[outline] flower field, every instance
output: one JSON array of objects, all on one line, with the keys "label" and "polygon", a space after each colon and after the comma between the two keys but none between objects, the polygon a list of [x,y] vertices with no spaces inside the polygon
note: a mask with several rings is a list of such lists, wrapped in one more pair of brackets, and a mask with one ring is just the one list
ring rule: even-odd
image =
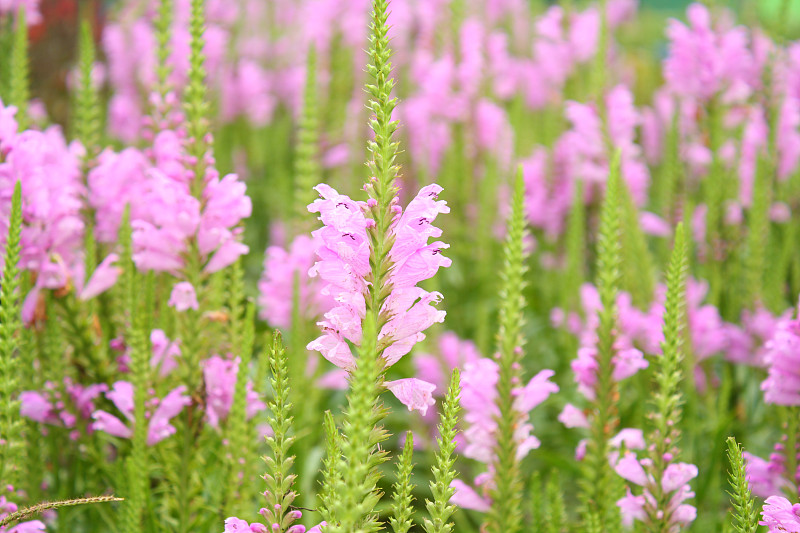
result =
[{"label": "flower field", "polygon": [[800,532],[800,5],[792,0],[683,3],[609,0],[0,0],[0,533],[71,532],[286,533],[435,533]]}]

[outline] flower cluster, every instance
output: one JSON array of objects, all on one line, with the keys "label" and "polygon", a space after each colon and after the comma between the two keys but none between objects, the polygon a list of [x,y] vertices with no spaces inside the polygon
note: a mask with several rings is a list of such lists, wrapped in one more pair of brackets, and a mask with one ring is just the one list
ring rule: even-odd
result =
[{"label": "flower cluster", "polygon": [[[496,403],[499,374],[499,366],[494,360],[486,358],[464,364],[461,380],[462,388],[460,402],[465,412],[464,420],[467,425],[464,435],[465,445],[462,452],[464,456],[489,465],[494,462],[494,451],[497,440],[497,418],[500,413]],[[515,431],[516,454],[518,461],[527,456],[530,451],[539,447],[541,442],[532,434],[533,427],[529,420],[529,413],[552,394],[558,392],[558,386],[549,379],[555,374],[552,370],[542,370],[525,385],[514,389],[514,409],[518,412],[521,419]],[[490,506],[490,502],[486,494],[492,485],[493,474],[491,469],[475,478],[475,484],[483,489],[485,494],[481,495],[461,480],[454,480],[453,485],[455,492],[451,501],[464,508],[486,511]]]},{"label": "flower cluster", "polygon": [[[192,401],[186,393],[186,386],[179,386],[172,390],[162,399],[152,396],[148,402],[148,421],[147,444],[151,446],[160,442],[176,432],[176,428],[168,422],[180,413]],[[128,381],[118,381],[105,394],[106,398],[111,401],[128,421],[132,423],[134,419],[134,386]],[[133,429],[117,417],[103,410],[96,410],[91,414],[94,421],[90,427],[94,430],[104,432],[116,437],[130,439],[133,434]]]},{"label": "flower cluster", "polygon": [[685,526],[696,519],[696,508],[684,501],[695,496],[687,482],[697,477],[698,470],[695,465],[684,463],[675,463],[667,465],[660,480],[661,492],[669,497],[666,509],[659,509],[653,495],[653,484],[657,482],[652,474],[648,474],[646,470],[652,466],[650,459],[638,459],[635,453],[627,452],[619,458],[614,467],[617,473],[626,480],[643,488],[642,494],[635,496],[628,487],[626,496],[617,502],[623,516],[623,525],[630,527],[635,519],[646,522],[659,513],[663,513],[668,523],[678,526]]},{"label": "flower cluster", "polygon": [[[316,351],[340,368],[352,369],[355,361],[347,341],[359,346],[361,339],[361,325],[366,313],[365,297],[369,273],[369,242],[366,230],[372,220],[365,217],[367,202],[355,202],[326,185],[316,186],[321,198],[309,206],[309,211],[319,213],[324,227],[313,232],[320,245],[316,251],[319,259],[311,269],[312,277],[319,276],[324,283],[321,293],[332,298],[338,304],[324,315],[324,320],[319,323],[325,333],[307,346]],[[433,324],[444,320],[445,313],[432,306],[440,300],[441,294],[420,289],[416,284],[433,276],[441,266],[448,267],[452,262],[441,254],[441,250],[449,246],[439,240],[428,245],[428,238],[441,236],[441,231],[432,224],[438,214],[450,212],[445,202],[436,200],[441,187],[430,185],[423,188],[403,212],[397,205],[395,218],[391,230],[393,244],[389,255],[394,264],[389,280],[392,291],[381,310],[389,319],[380,332],[380,339],[384,339],[386,346],[382,353],[388,367],[393,365],[417,343],[425,338],[422,332]]]}]

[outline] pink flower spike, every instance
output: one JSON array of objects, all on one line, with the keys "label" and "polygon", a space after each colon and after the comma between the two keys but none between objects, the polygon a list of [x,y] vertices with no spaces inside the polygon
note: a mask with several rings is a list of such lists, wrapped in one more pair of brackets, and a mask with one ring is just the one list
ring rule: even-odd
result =
[{"label": "pink flower spike", "polygon": [[189,309],[198,310],[199,306],[194,287],[188,282],[180,282],[173,287],[168,303],[168,305],[175,308],[179,312],[183,312]]},{"label": "pink flower spike", "polygon": [[424,417],[429,407],[435,404],[432,394],[436,387],[435,385],[415,378],[408,378],[385,382],[385,386],[397,397],[400,402],[407,406],[409,411],[418,410]]},{"label": "pink flower spike", "polygon": [[113,265],[119,259],[117,254],[111,253],[100,263],[91,277],[80,293],[79,299],[85,301],[95,297],[104,292],[113,286],[122,272],[122,268]]}]

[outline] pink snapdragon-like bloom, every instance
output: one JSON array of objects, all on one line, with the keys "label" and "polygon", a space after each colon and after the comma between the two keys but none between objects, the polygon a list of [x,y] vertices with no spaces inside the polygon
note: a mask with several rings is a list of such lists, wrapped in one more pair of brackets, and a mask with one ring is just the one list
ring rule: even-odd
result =
[{"label": "pink snapdragon-like bloom", "polygon": [[[593,190],[606,182],[609,172],[608,149],[604,136],[601,118],[592,105],[568,101],[565,114],[572,127],[558,142],[569,155],[574,175],[594,187],[587,190],[588,198],[592,198]],[[643,162],[641,150],[636,142],[636,128],[640,120],[640,116],[633,103],[633,95],[628,87],[620,85],[608,92],[605,98],[607,121],[609,125],[608,135],[613,148],[621,151],[621,173],[634,201],[640,206],[645,203],[650,179],[648,168]]]},{"label": "pink snapdragon-like bloom", "polygon": [[695,2],[687,9],[688,26],[676,20],[670,20],[667,30],[669,41],[669,54],[664,63],[664,75],[672,91],[680,95],[694,98],[700,101],[707,101],[715,95],[726,92],[747,91],[751,89],[753,65],[753,57],[747,45],[748,41],[746,30],[741,27],[730,28],[721,24],[716,29],[712,25],[711,14],[706,6]]},{"label": "pink snapdragon-like bloom", "polygon": [[[54,382],[46,382],[43,391],[24,391],[20,393],[20,415],[40,423],[50,425],[68,428],[75,428],[80,420],[89,421],[94,410],[94,400],[109,388],[104,384],[96,384],[85,386],[75,383],[69,378],[65,378],[63,382],[63,389],[59,389]],[[70,435],[74,440],[79,436],[80,432],[75,431]]]},{"label": "pink snapdragon-like bloom", "polygon": [[779,322],[775,332],[770,340],[765,344],[765,361],[768,371],[768,378],[762,382],[761,388],[764,392],[764,398],[766,402],[778,405],[795,406],[800,405],[800,320],[788,318]]},{"label": "pink snapdragon-like bloom", "polygon": [[[185,394],[186,386],[179,386],[171,391],[161,400],[153,397],[148,403],[150,411],[146,415],[149,420],[148,425],[147,444],[152,446],[174,434],[177,430],[168,422],[181,412],[183,408],[191,403],[190,397]],[[132,383],[125,381],[117,381],[105,395],[117,408],[130,423],[134,423],[134,389]],[[95,422],[91,425],[92,429],[105,432],[111,435],[122,438],[131,438],[134,430],[117,417],[103,410],[97,410],[91,415]]]},{"label": "pink snapdragon-like bloom", "polygon": [[[575,380],[578,385],[578,390],[588,398],[593,399],[595,395],[594,388],[597,382],[597,374],[598,368],[596,347],[583,347],[578,350],[578,357],[570,363],[575,376]],[[634,375],[641,369],[647,368],[648,364],[642,352],[634,347],[625,349],[618,349],[617,354],[613,357],[612,362],[614,369],[612,376],[617,382]]]},{"label": "pink snapdragon-like bloom", "polygon": [[179,312],[184,312],[190,309],[198,311],[199,307],[195,290],[192,284],[188,282],[180,282],[173,287],[168,303],[168,305],[175,308]]},{"label": "pink snapdragon-like bloom", "polygon": [[[36,284],[26,300],[23,312],[26,321],[30,319],[33,306],[40,290],[61,288],[73,281],[83,285],[83,266],[82,251],[84,224],[81,213],[85,191],[81,180],[80,163],[80,147],[76,144],[68,146],[60,129],[54,126],[44,131],[28,130],[16,133],[16,124],[5,124],[2,141],[4,157],[0,163],[0,252],[4,251],[11,206],[11,199],[16,181],[21,183],[22,197],[22,216],[20,268],[37,273]],[[11,108],[5,108],[0,101],[0,115],[10,114]]]},{"label": "pink snapdragon-like bloom", "polygon": [[429,407],[435,404],[433,393],[437,386],[425,381],[414,378],[406,378],[397,380],[385,382],[385,386],[407,407],[409,411],[418,410],[424,417]]},{"label": "pink snapdragon-like bloom", "polygon": [[758,523],[768,527],[769,533],[800,533],[800,504],[793,504],[783,497],[779,496],[770,496],[766,500],[761,513],[763,519]]},{"label": "pink snapdragon-like bloom", "polygon": [[550,239],[555,239],[562,234],[565,228],[568,214],[571,210],[574,193],[574,182],[571,171],[571,163],[568,152],[564,150],[565,144],[559,144],[550,156],[545,148],[537,147],[531,156],[521,162],[525,187],[525,205],[527,218],[531,225],[537,228],[541,228]]},{"label": "pink snapdragon-like bloom", "polygon": [[[463,451],[463,455],[489,465],[493,464],[496,442],[497,420],[499,410],[496,404],[499,373],[499,366],[493,359],[484,358],[468,363],[464,366],[461,376],[461,392],[460,401],[464,411],[464,418],[467,428],[463,433],[466,444]],[[517,458],[521,460],[532,450],[539,447],[540,442],[532,433],[533,427],[529,420],[529,412],[558,390],[558,386],[549,379],[555,374],[552,370],[542,370],[523,387],[516,387],[512,393],[515,397],[514,408],[520,417],[520,421],[515,430],[514,438],[517,448]],[[477,493],[459,480],[454,502],[482,510],[486,501],[484,496],[475,498]],[[475,479],[476,485],[491,485],[491,472],[487,472]]]},{"label": "pink snapdragon-like bloom", "polygon": [[[226,418],[233,404],[236,385],[240,367],[240,358],[231,359],[224,359],[218,356],[214,356],[203,362],[203,372],[206,389],[206,416],[209,423],[213,428],[218,428],[221,420]],[[246,416],[251,419],[257,412],[265,410],[266,406],[253,389],[252,383],[248,382],[246,389]]]},{"label": "pink snapdragon-like bloom", "polygon": [[181,356],[181,349],[178,341],[173,341],[168,338],[163,330],[155,329],[151,331],[150,340],[152,351],[150,363],[152,367],[158,369],[161,376],[166,376],[179,365],[177,359]]},{"label": "pink snapdragon-like bloom", "polygon": [[292,242],[287,250],[280,246],[271,246],[267,248],[262,276],[258,283],[259,293],[258,301],[260,308],[259,316],[271,325],[282,328],[290,327],[296,285],[300,316],[311,319],[319,317],[335,306],[335,301],[328,295],[321,293],[322,280],[318,277],[309,277],[309,271],[314,265],[316,256],[315,249],[322,244],[317,238],[299,234]]},{"label": "pink snapdragon-like bloom", "polygon": [[118,153],[108,149],[101,152],[94,167],[89,171],[87,179],[89,204],[95,210],[95,237],[99,242],[108,243],[116,242],[121,221],[126,206],[130,206],[131,221],[142,218],[146,212],[146,206],[139,200],[149,189],[147,172],[150,164],[145,154],[135,148],[127,148]]},{"label": "pink snapdragon-like bloom", "polygon": [[[210,152],[203,156],[205,174],[197,178],[192,170],[196,162],[186,151],[185,132],[168,130],[159,131],[146,155],[132,150],[116,154],[107,152],[100,156],[101,164],[90,173],[89,180],[99,192],[93,193],[90,202],[98,208],[98,222],[103,240],[113,240],[126,202],[130,204],[133,235],[134,261],[139,269],[171,272],[178,275],[185,266],[188,253],[197,254],[204,273],[211,274],[231,264],[249,250],[241,241],[241,221],[251,215],[252,203],[245,193],[245,186],[233,173],[220,178],[214,167],[215,161]],[[105,205],[109,201],[118,205],[109,208]]]},{"label": "pink snapdragon-like bloom", "polygon": [[260,523],[255,522],[251,524],[248,523],[244,520],[234,517],[230,517],[225,520],[223,533],[267,533],[268,531],[267,527]]},{"label": "pink snapdragon-like bloom", "polygon": [[122,272],[122,268],[114,265],[119,259],[117,254],[111,253],[98,265],[95,271],[88,280],[86,284],[80,292],[79,299],[83,301],[88,300],[95,297],[111,288],[116,282],[119,276]]},{"label": "pink snapdragon-like bloom", "polygon": [[784,490],[792,486],[791,482],[787,479],[786,472],[785,462],[783,454],[783,446],[779,444],[775,447],[776,451],[770,457],[768,461],[747,452],[743,452],[743,457],[745,461],[746,475],[749,487],[754,495],[763,498],[783,493]]},{"label": "pink snapdragon-like bloom", "polygon": [[667,466],[663,473],[661,481],[661,490],[670,497],[666,509],[658,509],[658,504],[652,494],[655,481],[652,475],[646,471],[652,466],[649,459],[638,459],[633,452],[627,452],[614,462],[615,471],[624,479],[643,488],[642,495],[634,496],[629,486],[625,497],[616,502],[621,511],[623,526],[632,527],[634,520],[647,521],[655,513],[667,514],[674,525],[686,526],[696,518],[696,508],[689,504],[684,503],[687,499],[695,497],[688,482],[698,476],[698,470],[695,465],[684,463],[672,463]]},{"label": "pink snapdragon-like bloom", "polygon": [[[309,349],[318,351],[327,359],[341,368],[352,369],[355,361],[347,341],[359,346],[362,334],[361,325],[366,313],[367,276],[370,272],[367,227],[372,220],[365,217],[367,203],[354,201],[322,183],[315,188],[322,196],[308,207],[310,211],[319,213],[324,226],[314,232],[314,237],[322,244],[316,249],[318,260],[309,272],[312,277],[319,276],[324,284],[320,292],[336,301],[337,305],[327,312],[319,324],[323,330],[322,336],[308,344]],[[399,210],[390,230],[395,240],[389,255],[394,265],[388,280],[393,289],[380,311],[389,317],[378,337],[391,339],[391,343],[383,352],[387,367],[393,365],[418,342],[425,338],[422,332],[433,324],[444,320],[444,313],[433,306],[442,296],[436,292],[430,293],[416,287],[417,283],[433,276],[441,266],[448,267],[452,262],[441,254],[441,250],[449,246],[439,241],[428,244],[429,237],[438,238],[442,231],[431,224],[439,213],[448,213],[449,209],[444,201],[437,201],[437,195],[442,189],[437,185],[430,185],[423,188],[402,213]]]},{"label": "pink snapdragon-like bloom", "polygon": [[450,373],[456,368],[463,368],[465,364],[476,361],[482,357],[473,341],[460,339],[455,333],[449,331],[441,334],[438,340],[439,355],[423,353],[416,353],[414,357],[416,372],[418,378],[435,385],[436,389],[444,393],[448,386]]}]

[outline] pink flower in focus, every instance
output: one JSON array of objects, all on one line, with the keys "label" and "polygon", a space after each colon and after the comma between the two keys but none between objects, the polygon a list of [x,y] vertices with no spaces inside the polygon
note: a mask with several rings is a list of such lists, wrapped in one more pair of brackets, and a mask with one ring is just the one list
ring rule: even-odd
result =
[{"label": "pink flower in focus", "polygon": [[[366,203],[354,201],[322,183],[316,187],[322,197],[309,206],[310,211],[319,213],[324,226],[314,232],[314,237],[320,244],[317,249],[318,262],[308,271],[312,277],[319,276],[324,283],[321,293],[335,300],[338,304],[327,312],[319,324],[323,330],[322,336],[308,344],[308,349],[317,350],[327,359],[341,368],[350,369],[354,364],[354,358],[345,339],[357,345],[361,342],[361,324],[366,312],[365,294],[367,290],[366,277],[369,273],[369,241],[367,233]],[[449,212],[445,202],[436,200],[441,189],[438,185],[430,185],[423,188],[404,210],[398,213],[391,228],[395,241],[389,254],[394,266],[389,277],[393,290],[383,305],[382,312],[389,317],[378,337],[390,339],[390,345],[382,352],[388,366],[392,365],[425,337],[422,332],[434,323],[443,321],[445,313],[432,306],[442,297],[438,292],[429,293],[417,287],[417,283],[433,276],[440,266],[448,267],[451,262],[440,253],[447,245],[439,241],[428,244],[428,239],[439,237],[442,231],[431,224],[438,214]]]},{"label": "pink flower in focus", "polygon": [[774,495],[767,498],[762,510],[762,520],[758,523],[768,527],[769,533],[800,533],[800,504],[792,504],[784,497]]},{"label": "pink flower in focus", "polygon": [[433,397],[433,392],[436,388],[436,386],[425,381],[414,378],[405,378],[384,383],[388,390],[392,392],[410,411],[417,410],[425,417],[428,407],[435,405],[435,401]]}]

